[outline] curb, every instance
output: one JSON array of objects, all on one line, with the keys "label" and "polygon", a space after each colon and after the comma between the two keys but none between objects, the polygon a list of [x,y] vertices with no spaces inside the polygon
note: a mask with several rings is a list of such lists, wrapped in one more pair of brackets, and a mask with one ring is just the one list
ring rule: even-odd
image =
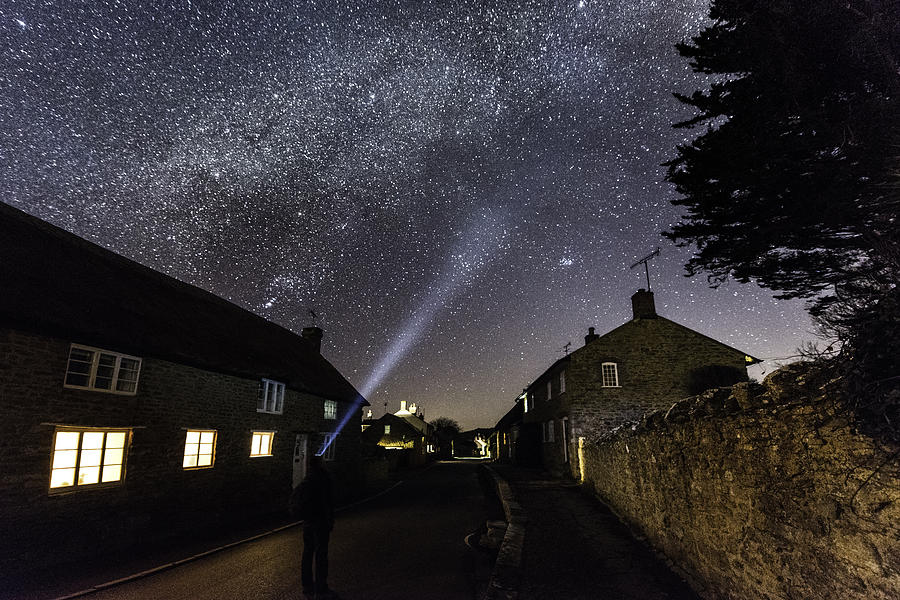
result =
[{"label": "curb", "polygon": [[497,599],[514,600],[518,598],[522,567],[522,556],[527,520],[527,516],[523,508],[516,499],[511,487],[508,482],[489,466],[483,465],[494,481],[498,496],[502,504],[506,517],[507,529],[496,560],[489,584],[484,596],[484,600],[492,600]]}]

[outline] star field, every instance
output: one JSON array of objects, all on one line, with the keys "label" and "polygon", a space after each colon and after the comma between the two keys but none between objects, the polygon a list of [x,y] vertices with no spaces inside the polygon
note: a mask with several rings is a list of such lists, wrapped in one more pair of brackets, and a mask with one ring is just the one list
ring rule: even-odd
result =
[{"label": "star field", "polygon": [[572,2],[387,1],[378,3],[181,1],[171,2],[102,1],[74,2],[0,0],[0,199],[167,274],[208,290],[296,331],[314,322],[325,330],[323,352],[371,402],[377,415],[407,399],[422,406],[427,418],[454,417],[466,428],[493,425],[523,388],[561,355],[567,341],[579,348],[589,325],[602,334],[630,318],[630,294],[645,284],[643,271],[627,267],[659,245],[663,254],[649,264],[658,313],[763,359],[792,355],[812,328],[799,303],[772,300],[770,291],[732,283],[711,291],[703,278],[686,279],[681,272],[691,250],[674,247],[658,234],[678,218],[661,165],[691,133],[670,128],[686,114],[671,94],[703,85],[672,46],[701,30],[708,6],[700,0]]}]

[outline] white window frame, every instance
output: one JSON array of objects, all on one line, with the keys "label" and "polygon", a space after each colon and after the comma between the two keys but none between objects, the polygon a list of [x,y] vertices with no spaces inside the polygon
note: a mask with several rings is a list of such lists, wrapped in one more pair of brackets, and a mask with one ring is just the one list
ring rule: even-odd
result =
[{"label": "white window frame", "polygon": [[333,432],[321,432],[322,442],[322,446],[324,450],[321,455],[324,461],[333,461],[335,458],[335,450],[337,434]]},{"label": "white window frame", "polygon": [[[89,390],[120,395],[136,395],[143,360],[139,357],[80,344],[71,343],[69,352],[64,380],[64,388]],[[102,356],[112,357],[114,361],[112,375],[108,378],[110,382],[110,388],[97,387],[98,371],[101,367],[100,362]],[[84,373],[72,370],[73,362],[73,350],[91,353],[90,361],[74,360],[74,364],[80,363],[87,366],[88,372]],[[82,385],[70,383],[70,377],[88,377],[87,385]],[[122,369],[122,360],[136,361],[135,369]],[[120,375],[129,370],[134,370],[134,380],[121,379]],[[134,390],[118,390],[120,383],[134,383]],[[108,368],[107,364],[101,368]]]},{"label": "white window frame", "polygon": [[[126,460],[131,438],[131,428],[102,428],[58,426],[54,431],[51,452],[49,487],[50,494],[63,493],[88,488],[110,487],[121,483],[125,476]],[[85,448],[85,433],[95,437],[98,433],[103,435],[97,448],[95,441],[90,448]],[[90,469],[96,469],[97,481],[81,482],[82,474],[87,475]],[[74,446],[70,441],[64,444],[59,434],[79,434]],[[118,441],[110,443],[109,434],[122,434],[120,447]],[[66,481],[65,472],[71,472],[72,476],[70,483]],[[90,461],[86,466],[83,461]]]},{"label": "white window frame", "polygon": [[[275,431],[252,430],[250,456],[252,458],[272,456],[272,448],[274,439]],[[265,442],[265,448],[262,446]],[[257,439],[260,441],[257,443]]]},{"label": "white window frame", "polygon": [[335,420],[337,417],[337,402],[333,400],[324,400],[324,419],[329,420]]},{"label": "white window frame", "polygon": [[[603,362],[601,365],[601,387],[615,388],[620,387],[619,380],[617,369],[617,363],[613,362]],[[610,377],[608,377],[607,367],[611,367],[611,373],[609,373]]]},{"label": "white window frame", "polygon": [[560,394],[565,393],[566,389],[565,384],[566,386],[565,376],[565,372],[564,370],[560,372],[559,377],[559,390]]},{"label": "white window frame", "polygon": [[273,414],[282,414],[285,394],[285,383],[269,379],[263,378],[260,383],[258,395],[257,412]]},{"label": "white window frame", "polygon": [[[183,459],[183,469],[188,470],[193,470],[213,468],[215,461],[215,454],[217,438],[217,431],[208,429],[186,429],[185,444]],[[201,458],[209,456],[209,462],[202,464]],[[193,464],[189,464],[192,458],[194,459]],[[191,434],[197,434],[195,437]],[[211,441],[205,441],[210,439],[211,436]]]}]

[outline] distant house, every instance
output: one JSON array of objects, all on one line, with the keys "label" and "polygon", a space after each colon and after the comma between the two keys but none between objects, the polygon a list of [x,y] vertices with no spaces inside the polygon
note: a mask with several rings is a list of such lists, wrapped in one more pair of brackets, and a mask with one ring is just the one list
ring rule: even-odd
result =
[{"label": "distant house", "polygon": [[748,379],[746,367],[760,361],[745,353],[658,315],[655,309],[653,293],[642,289],[632,296],[633,319],[602,336],[598,335],[590,327],[584,346],[558,360],[527,386],[518,399],[522,406],[522,421],[517,432],[519,460],[523,460],[523,439],[534,440],[541,463],[552,471],[577,473],[577,438],[588,432],[603,432],[639,418],[647,412],[669,406],[676,401],[709,388],[728,385]]},{"label": "distant house", "polygon": [[381,451],[397,452],[397,458],[390,457],[394,466],[417,466],[427,463],[434,451],[433,440],[434,428],[425,421],[422,414],[417,411],[414,404],[407,409],[407,401],[402,401],[400,410],[392,414],[388,413],[377,419],[367,418],[362,423],[361,442],[365,451],[371,455]]},{"label": "distant house", "polygon": [[490,440],[495,430],[488,428],[479,428],[458,433],[454,436],[453,443],[453,454],[454,458],[488,458],[492,457],[491,450]]},{"label": "distant house", "polygon": [[502,462],[517,462],[517,451],[519,438],[522,427],[523,402],[517,398],[513,406],[497,423],[491,438],[492,457]]},{"label": "distant house", "polygon": [[350,494],[358,473],[360,405],[367,404],[351,384],[319,353],[323,330],[310,326],[299,336],[209,293],[145,267],[0,203],[0,462],[0,572],[112,551],[126,552],[137,541],[221,527],[284,511],[291,488],[303,477],[309,452],[324,454],[340,492]]}]

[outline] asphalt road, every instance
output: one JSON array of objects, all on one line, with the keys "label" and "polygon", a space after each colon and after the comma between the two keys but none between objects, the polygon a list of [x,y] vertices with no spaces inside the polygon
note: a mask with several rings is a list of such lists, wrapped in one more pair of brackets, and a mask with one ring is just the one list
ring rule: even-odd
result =
[{"label": "asphalt road", "polygon": [[[341,600],[370,600],[409,598],[457,600],[476,598],[490,570],[490,559],[465,545],[465,537],[484,524],[489,515],[489,505],[477,480],[477,464],[471,462],[436,463],[381,496],[338,513],[329,552],[331,569],[329,584]],[[153,575],[90,594],[89,600],[156,599],[164,600],[301,599],[299,565],[302,541],[300,528],[294,527]]]}]

